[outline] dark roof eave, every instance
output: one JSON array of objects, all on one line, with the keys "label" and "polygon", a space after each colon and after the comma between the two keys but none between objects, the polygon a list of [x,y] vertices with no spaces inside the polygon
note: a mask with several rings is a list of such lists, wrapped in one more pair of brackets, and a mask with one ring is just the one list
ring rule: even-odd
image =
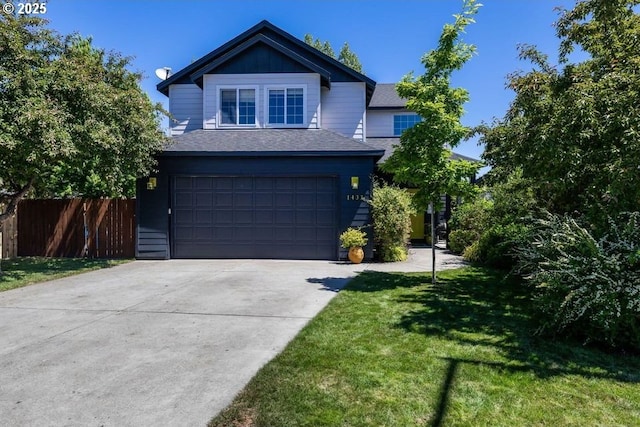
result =
[{"label": "dark roof eave", "polygon": [[384,155],[384,150],[360,150],[356,151],[344,150],[335,150],[331,151],[165,151],[159,154],[160,157],[183,157],[187,156],[192,157],[372,157],[378,160]]},{"label": "dark roof eave", "polygon": [[263,20],[213,51],[204,56],[177,72],[167,79],[159,83],[156,87],[158,91],[168,97],[169,86],[180,81],[196,71],[204,67],[218,56],[231,49],[241,41],[265,28],[268,28],[281,36],[290,40],[310,53],[317,56],[322,55],[328,61],[356,79],[365,82],[367,89],[367,105],[370,100],[377,82],[363,74],[356,71],[334,59],[328,56],[302,41],[272,24],[268,20]]},{"label": "dark roof eave", "polygon": [[400,110],[411,111],[407,109],[406,106],[370,106],[366,109],[371,110]]}]

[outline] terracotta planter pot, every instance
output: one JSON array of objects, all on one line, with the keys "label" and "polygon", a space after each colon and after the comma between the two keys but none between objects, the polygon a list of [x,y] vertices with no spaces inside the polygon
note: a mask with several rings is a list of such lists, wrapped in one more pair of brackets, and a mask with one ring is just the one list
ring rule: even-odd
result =
[{"label": "terracotta planter pot", "polygon": [[348,256],[349,259],[352,263],[357,264],[361,263],[364,258],[364,252],[362,248],[363,247],[352,247],[349,249]]}]

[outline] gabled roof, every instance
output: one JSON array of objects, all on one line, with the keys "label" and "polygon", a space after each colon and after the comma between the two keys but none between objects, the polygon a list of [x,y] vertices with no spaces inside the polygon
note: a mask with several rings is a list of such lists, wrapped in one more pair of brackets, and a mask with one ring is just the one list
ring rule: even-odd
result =
[{"label": "gabled roof", "polygon": [[248,49],[258,43],[262,43],[287,56],[310,71],[319,74],[327,82],[327,86],[330,87],[330,73],[326,70],[318,66],[304,57],[294,52],[262,34],[258,34],[210,62],[206,65],[190,75],[191,80],[198,83],[202,80],[204,74],[209,73],[228,61],[240,55]]},{"label": "gabled roof", "polygon": [[201,84],[202,75],[207,73],[238,56],[258,43],[266,45],[303,66],[307,69],[320,74],[326,84],[332,81],[347,81],[364,82],[367,89],[367,103],[371,98],[377,82],[332,58],[272,24],[268,21],[264,20],[191,64],[175,73],[157,85],[157,90],[167,96],[170,84],[191,83]]},{"label": "gabled roof", "polygon": [[371,109],[404,109],[406,106],[406,99],[400,97],[396,90],[396,84],[392,83],[381,83],[376,85],[375,90],[368,107]]},{"label": "gabled roof", "polygon": [[353,156],[368,156],[377,159],[383,155],[384,151],[355,140],[327,130],[317,129],[249,129],[241,130],[196,130],[180,135],[172,137],[172,143],[166,147],[163,156],[183,156],[187,155],[202,156]]}]

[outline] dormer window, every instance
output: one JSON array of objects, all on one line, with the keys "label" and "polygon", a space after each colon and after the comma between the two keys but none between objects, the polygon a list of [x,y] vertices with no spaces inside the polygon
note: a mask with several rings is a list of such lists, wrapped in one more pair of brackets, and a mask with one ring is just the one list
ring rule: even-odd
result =
[{"label": "dormer window", "polygon": [[304,124],[305,118],[305,104],[304,99],[305,91],[305,87],[279,87],[275,88],[267,88],[268,96],[267,98],[268,124],[272,126],[277,126],[300,125]]},{"label": "dormer window", "polygon": [[220,124],[224,126],[256,126],[256,88],[221,88],[219,94],[219,98]]}]

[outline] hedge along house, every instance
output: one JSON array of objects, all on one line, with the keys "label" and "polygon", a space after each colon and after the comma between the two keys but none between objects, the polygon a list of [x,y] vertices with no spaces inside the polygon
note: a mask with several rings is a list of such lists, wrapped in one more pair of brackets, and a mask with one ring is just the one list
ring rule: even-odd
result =
[{"label": "hedge along house", "polygon": [[[136,258],[142,259],[195,258],[248,258],[337,259],[342,255],[337,237],[349,226],[366,226],[370,222],[368,205],[363,200],[370,196],[372,173],[385,151],[366,145],[367,109],[377,85],[374,81],[327,56],[268,22],[263,21],[160,83],[157,89],[169,97],[169,109],[175,120],[171,125],[172,144],[159,155],[157,173],[138,182]],[[369,259],[372,255],[371,242],[364,251]]]}]

